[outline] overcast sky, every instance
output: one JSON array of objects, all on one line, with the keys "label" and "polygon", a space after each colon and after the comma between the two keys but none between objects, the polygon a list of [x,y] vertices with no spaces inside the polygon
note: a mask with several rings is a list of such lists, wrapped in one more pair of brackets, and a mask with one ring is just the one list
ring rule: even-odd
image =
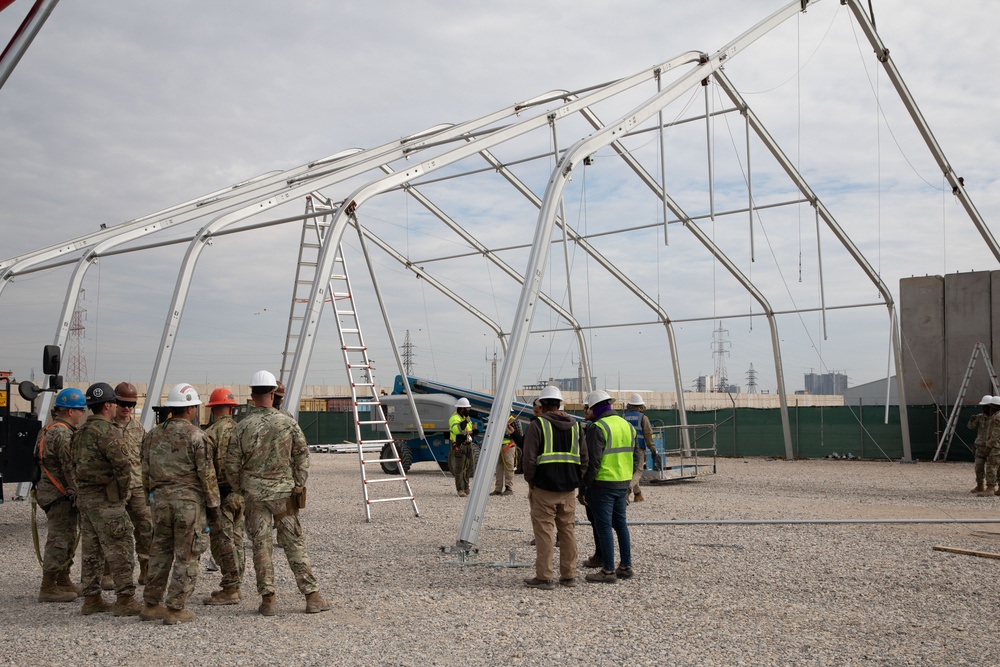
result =
[{"label": "overcast sky", "polygon": [[[252,1],[138,3],[121,0],[62,1],[0,92],[0,260],[145,215],[273,170],[286,170],[349,148],[370,148],[438,124],[472,119],[554,89],[577,90],[639,72],[690,49],[711,53],[783,5],[780,0],[472,3],[465,2],[283,3]],[[998,268],[936,167],[846,7],[824,0],[732,59],[727,74],[895,295],[900,277]],[[660,204],[610,150],[603,149],[566,190],[565,218],[659,303],[676,321],[684,385],[713,370],[713,318],[753,312],[757,317],[724,319],[727,375],[741,386],[752,363],[762,390],[776,389],[769,331],[759,307],[681,225],[671,225],[664,245]],[[1000,3],[981,1],[873,0],[877,27],[936,137],[988,224],[996,218],[1000,85],[990,71],[999,56]],[[291,224],[216,239],[201,257],[167,382],[245,383],[256,368],[280,368],[301,227]],[[103,259],[87,273],[85,353],[90,380],[147,382],[186,243]],[[573,246],[569,251],[573,311],[584,326],[598,384],[608,388],[673,390],[673,378],[662,325],[618,326],[657,318]],[[410,331],[417,374],[476,389],[490,388],[490,359],[500,348],[492,331],[376,249],[373,257],[399,344]],[[763,210],[754,222],[752,259],[746,213],[697,223],[764,292],[776,311],[819,307],[821,300],[816,228],[811,207],[787,206]],[[444,262],[431,259],[468,252],[470,247],[404,193],[391,191],[360,208],[359,220],[509,331],[520,286],[480,258]],[[819,313],[778,316],[787,390],[801,389],[803,372],[841,371],[857,384],[885,377],[889,334],[885,307],[828,311],[825,340]],[[422,192],[491,248],[531,243],[538,210],[499,177],[489,172],[420,186]],[[41,346],[54,338],[71,266],[18,277],[0,296],[0,369],[40,375]],[[700,120],[666,132],[666,189],[693,218],[709,213],[707,126]],[[712,125],[715,209],[722,211],[746,206],[746,136],[741,116],[727,112]],[[553,164],[553,140],[563,150],[588,132],[577,121],[495,149],[504,162],[543,155],[514,169],[540,197]],[[819,235],[827,307],[877,302],[878,293],[826,229]],[[355,235],[344,237],[360,313],[381,383],[391,383],[394,364]],[[519,381],[576,376],[579,353],[571,336],[559,331],[533,335]],[[755,139],[750,145],[754,195],[758,204],[786,203],[798,195]],[[345,380],[331,317],[325,317],[307,383],[340,384]],[[563,249],[554,246],[544,290],[569,309]],[[677,120],[705,113],[704,91],[698,88],[665,110],[664,119]],[[654,132],[627,141],[648,172],[660,177]],[[0,38],[8,41],[32,3],[18,0],[0,14]],[[596,110],[606,124],[656,90],[651,86]],[[535,315],[535,330],[564,329],[565,324],[543,305]],[[189,236],[209,217],[131,245]],[[528,250],[519,247],[498,254],[523,272]],[[303,212],[301,199],[250,222]],[[713,84],[708,105],[715,112],[731,107]],[[379,173],[324,193],[336,200]],[[481,170],[486,162],[468,160],[447,173]],[[641,232],[602,236],[601,232],[644,226]]]}]

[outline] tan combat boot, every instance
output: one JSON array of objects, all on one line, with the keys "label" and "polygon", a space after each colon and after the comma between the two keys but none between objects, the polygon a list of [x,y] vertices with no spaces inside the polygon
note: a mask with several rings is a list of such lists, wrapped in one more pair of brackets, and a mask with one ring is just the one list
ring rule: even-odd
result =
[{"label": "tan combat boot", "polygon": [[175,610],[167,607],[163,620],[163,625],[171,625],[193,621],[196,615],[193,611],[186,609]]},{"label": "tan combat boot", "polygon": [[139,557],[139,575],[137,581],[138,585],[145,586],[147,579],[149,557]]},{"label": "tan combat boot", "polygon": [[70,579],[70,574],[68,569],[60,571],[56,575],[56,584],[61,588],[73,592],[78,597],[82,597],[82,589]]},{"label": "tan combat boot", "polygon": [[241,598],[239,587],[226,587],[219,590],[215,591],[209,596],[203,599],[203,604],[208,605],[225,605],[238,604]]},{"label": "tan combat boot", "polygon": [[56,580],[56,573],[51,571],[43,571],[43,577],[38,598],[38,602],[70,602],[76,599],[76,593],[59,587]]},{"label": "tan combat boot", "polygon": [[332,609],[332,604],[321,596],[319,592],[316,591],[306,595],[306,604],[305,613],[318,613]]},{"label": "tan combat boot", "polygon": [[983,491],[977,493],[976,495],[979,497],[986,497],[995,495],[996,488],[995,485],[987,484]]},{"label": "tan combat boot", "polygon": [[141,621],[161,620],[165,617],[167,610],[163,605],[158,603],[152,604],[147,602],[139,615]]},{"label": "tan combat boot", "polygon": [[113,605],[105,601],[100,593],[97,594],[85,596],[83,605],[81,609],[81,615],[87,615],[112,611]]},{"label": "tan combat boot", "polygon": [[133,595],[119,595],[113,607],[112,612],[115,617],[127,616],[135,616],[141,614],[142,607]]},{"label": "tan combat boot", "polygon": [[978,493],[984,491],[984,483],[982,482],[977,482],[977,486],[970,491],[972,493]]},{"label": "tan combat boot", "polygon": [[263,595],[261,603],[258,609],[259,613],[264,616],[275,616],[277,612],[276,607],[276,595],[272,593],[268,595]]}]

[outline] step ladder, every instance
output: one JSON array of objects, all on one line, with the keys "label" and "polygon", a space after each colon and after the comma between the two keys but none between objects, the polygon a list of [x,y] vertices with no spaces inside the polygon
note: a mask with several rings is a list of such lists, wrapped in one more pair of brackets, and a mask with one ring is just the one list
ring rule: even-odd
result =
[{"label": "step ladder", "polygon": [[994,395],[1000,394],[997,377],[985,346],[982,342],[977,342],[974,347],[968,364],[953,408],[949,416],[934,456],[932,461],[946,460],[957,425],[963,401],[972,377],[979,356],[981,356],[993,387]]},{"label": "step ladder", "polygon": [[[328,301],[332,304],[350,386],[366,519],[371,523],[371,504],[384,502],[410,501],[415,516],[419,516],[419,510],[400,456],[397,443],[393,439],[378,394],[371,361],[364,342],[342,247],[338,245],[328,285]],[[323,215],[304,219],[288,330],[283,354],[281,374],[283,381],[295,348],[309,298],[309,293],[318,269],[319,255],[336,206],[317,192],[306,198],[306,214],[326,211]],[[386,497],[373,497],[374,486],[403,484],[405,495]],[[384,463],[397,474],[386,473],[379,477],[369,477],[368,465],[379,466]],[[369,432],[374,431],[382,437],[364,438],[366,427]],[[365,458],[371,452],[376,452],[375,458]]]}]

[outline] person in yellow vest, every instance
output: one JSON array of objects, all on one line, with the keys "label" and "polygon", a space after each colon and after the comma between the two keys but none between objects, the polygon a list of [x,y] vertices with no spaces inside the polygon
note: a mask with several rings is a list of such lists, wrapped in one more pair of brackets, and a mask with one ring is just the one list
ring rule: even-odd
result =
[{"label": "person in yellow vest", "polygon": [[559,562],[560,584],[569,587],[576,586],[576,571],[577,545],[574,526],[575,520],[576,493],[580,489],[583,474],[588,468],[588,451],[582,444],[581,430],[576,420],[561,410],[562,396],[558,387],[548,386],[543,389],[540,396],[541,414],[530,422],[525,432],[523,469],[525,480],[528,484],[530,513],[536,548],[535,577],[523,580],[528,587],[550,590],[555,588],[556,582],[553,573],[553,552],[558,540],[560,552]]},{"label": "person in yellow vest", "polygon": [[[592,513],[598,550],[603,561],[602,569],[586,576],[586,581],[613,583],[633,576],[630,540],[626,517],[627,495],[632,483],[632,477],[641,464],[642,456],[638,447],[635,428],[613,410],[611,396],[604,391],[596,390],[589,393],[586,400],[593,416],[593,423],[586,435],[589,463],[583,482],[586,502]],[[616,568],[614,557],[614,542],[612,530],[617,536],[621,561]]]},{"label": "person in yellow vest", "polygon": [[511,413],[508,418],[505,428],[505,433],[502,443],[501,452],[497,461],[495,477],[494,490],[490,495],[497,496],[506,496],[513,495],[513,488],[514,474],[517,462],[517,450],[523,446],[523,436],[519,422]]},{"label": "person in yellow vest", "polygon": [[60,391],[56,398],[52,421],[39,432],[35,447],[35,454],[41,475],[34,485],[34,499],[45,513],[47,521],[47,533],[42,562],[43,577],[38,602],[72,602],[81,594],[82,590],[71,582],[69,575],[79,536],[78,517],[76,506],[76,484],[72,464],[71,438],[85,418],[86,402],[83,392],[75,388],[67,388]]},{"label": "person in yellow vest", "polygon": [[449,418],[449,438],[451,446],[450,467],[455,479],[456,489],[459,497],[467,497],[469,493],[469,480],[473,463],[473,453],[472,449],[473,435],[473,425],[470,415],[471,405],[466,397],[457,400],[455,407],[455,413]]}]

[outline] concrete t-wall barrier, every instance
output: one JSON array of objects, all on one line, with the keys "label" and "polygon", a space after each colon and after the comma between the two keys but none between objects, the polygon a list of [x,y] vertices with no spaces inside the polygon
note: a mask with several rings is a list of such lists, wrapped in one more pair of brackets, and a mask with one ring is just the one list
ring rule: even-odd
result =
[{"label": "concrete t-wall barrier", "polygon": [[944,404],[945,400],[946,377],[945,367],[945,281],[941,276],[926,276],[900,279],[900,324],[902,335],[902,357],[907,403],[914,405]]},{"label": "concrete t-wall barrier", "polygon": [[[973,351],[977,343],[984,343],[992,360],[991,307],[991,286],[992,272],[985,271],[946,275],[945,280],[945,364],[947,377],[945,405],[952,406],[956,400]],[[987,370],[982,360],[978,360],[962,403],[976,403],[983,395],[993,393]]]}]

